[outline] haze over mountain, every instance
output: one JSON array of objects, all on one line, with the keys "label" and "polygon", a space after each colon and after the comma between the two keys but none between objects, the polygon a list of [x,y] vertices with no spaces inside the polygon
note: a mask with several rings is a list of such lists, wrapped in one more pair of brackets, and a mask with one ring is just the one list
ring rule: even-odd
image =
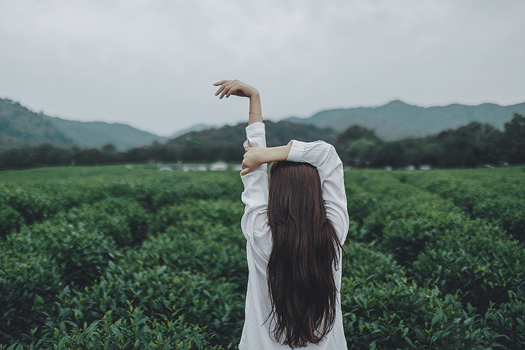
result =
[{"label": "haze over mountain", "polygon": [[83,147],[95,147],[99,148],[108,143],[112,143],[118,150],[124,150],[139,146],[148,145],[156,141],[163,143],[169,138],[159,136],[143,131],[134,128],[126,124],[98,122],[84,122],[65,120],[60,118],[43,115],[44,118],[48,120],[59,130],[76,144]]},{"label": "haze over mountain", "polygon": [[452,104],[447,106],[421,107],[407,104],[399,100],[395,100],[382,106],[376,107],[363,107],[344,109],[335,109],[322,111],[308,118],[291,117],[282,120],[294,123],[309,124],[322,128],[329,127],[337,131],[341,131],[352,125],[360,125],[373,129],[378,137],[384,140],[396,140],[408,137],[421,137],[426,135],[435,134],[446,129],[456,128],[474,121],[482,123],[489,123],[502,131],[504,123],[510,120],[514,113],[525,114],[525,103],[507,106],[502,106],[495,104],[487,103],[476,106],[470,106],[458,104]]},{"label": "haze over mountain", "polygon": [[0,99],[0,149],[3,149],[21,146],[25,144],[30,145],[34,145],[47,142],[60,146],[69,146],[73,145],[73,141],[65,135],[41,114],[35,113],[22,106],[18,103],[7,99]]},{"label": "haze over mountain", "polygon": [[[31,111],[17,102],[6,99],[0,99],[0,150],[27,145],[35,145],[47,142],[58,146],[67,147],[74,145],[99,148],[111,142],[118,151],[151,144],[156,141],[162,143],[172,140],[170,146],[180,144],[182,135],[194,136],[198,135],[215,142],[229,142],[231,137],[244,137],[243,131],[228,135],[228,128],[199,124],[180,131],[169,137],[162,137],[145,132],[124,124],[113,124],[102,122],[83,122],[66,120]],[[318,113],[309,118],[290,117],[281,121],[332,129],[334,134],[342,131],[352,125],[360,125],[374,130],[376,135],[383,140],[396,140],[408,137],[418,137],[435,134],[447,129],[453,129],[471,122],[489,123],[499,129],[503,129],[503,124],[511,119],[514,113],[525,114],[525,103],[508,106],[502,106],[488,103],[476,106],[469,106],[456,104],[440,107],[423,107],[415,106],[396,100],[382,106],[327,110]],[[317,138],[327,137],[326,132],[321,132]],[[312,131],[319,132],[319,128]]]},{"label": "haze over mountain", "polygon": [[212,129],[216,129],[219,127],[205,124],[197,124],[190,127],[182,129],[174,133],[167,137],[169,139],[174,139],[182,135],[192,132],[199,132],[205,130]]},{"label": "haze over mountain", "polygon": [[118,151],[150,144],[155,141],[166,142],[168,138],[158,136],[132,127],[124,124],[114,124],[102,122],[85,122],[65,120],[57,117],[51,117],[41,113],[36,113],[14,101],[7,99],[0,99],[0,149],[6,149],[28,145],[35,145],[48,142],[58,146],[68,147],[75,144],[82,147],[93,147],[100,148],[108,143],[112,143]]}]

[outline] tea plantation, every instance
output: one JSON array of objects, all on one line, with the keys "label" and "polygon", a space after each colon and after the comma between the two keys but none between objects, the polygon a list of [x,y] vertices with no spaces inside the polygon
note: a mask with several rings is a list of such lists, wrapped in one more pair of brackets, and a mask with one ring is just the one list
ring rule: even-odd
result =
[{"label": "tea plantation", "polygon": [[[240,230],[242,184],[237,172],[159,172],[154,168],[126,169],[122,166],[103,167],[47,168],[20,171],[0,172],[0,349],[236,349],[242,331],[247,275],[244,238]],[[345,177],[351,226],[346,244],[341,297],[345,331],[350,349],[525,349],[525,173],[522,167],[491,169],[415,171],[347,171]]]}]

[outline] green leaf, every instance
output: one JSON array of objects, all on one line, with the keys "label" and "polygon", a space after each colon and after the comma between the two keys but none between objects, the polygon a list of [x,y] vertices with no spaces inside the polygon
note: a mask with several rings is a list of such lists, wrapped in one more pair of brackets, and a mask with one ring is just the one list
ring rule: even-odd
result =
[{"label": "green leaf", "polygon": [[439,321],[443,318],[443,314],[441,308],[438,308],[436,311],[434,316],[431,322],[431,327],[432,327]]}]

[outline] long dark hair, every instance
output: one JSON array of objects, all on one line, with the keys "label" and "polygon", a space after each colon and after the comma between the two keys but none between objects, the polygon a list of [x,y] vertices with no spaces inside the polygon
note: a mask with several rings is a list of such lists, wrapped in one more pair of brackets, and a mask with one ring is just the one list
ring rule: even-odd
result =
[{"label": "long dark hair", "polygon": [[268,220],[272,236],[272,249],[267,268],[268,287],[272,310],[267,319],[271,321],[271,335],[274,340],[292,348],[304,347],[310,343],[318,344],[333,327],[336,312],[337,290],[332,269],[338,264],[341,245],[333,225],[326,215],[319,175],[316,168],[306,163],[282,162],[273,162],[270,171],[270,179],[268,209]]}]

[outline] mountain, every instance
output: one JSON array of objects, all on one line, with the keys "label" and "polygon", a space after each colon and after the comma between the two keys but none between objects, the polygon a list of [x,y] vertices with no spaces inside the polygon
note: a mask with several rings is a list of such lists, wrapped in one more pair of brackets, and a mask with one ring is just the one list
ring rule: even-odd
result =
[{"label": "mountain", "polygon": [[27,145],[35,145],[45,143],[51,143],[57,146],[68,147],[75,144],[82,147],[93,147],[100,148],[107,143],[111,143],[119,150],[124,150],[157,142],[164,142],[169,139],[136,129],[124,124],[113,124],[102,122],[83,122],[66,120],[31,111],[17,102],[6,99],[0,99],[0,150]]},{"label": "mountain", "polygon": [[97,122],[83,122],[66,120],[55,117],[49,117],[44,115],[44,118],[48,120],[59,130],[70,138],[76,144],[82,147],[93,147],[100,148],[106,144],[111,143],[115,146],[117,150],[124,150],[139,146],[148,145],[156,141],[162,143],[166,142],[168,138],[159,136],[143,131],[134,128],[126,124]]},{"label": "mountain", "polygon": [[67,147],[73,145],[73,141],[64,134],[43,115],[35,113],[22,106],[17,102],[12,101],[8,99],[0,99],[0,149],[4,149],[26,145],[34,145],[47,142],[54,144],[54,145]]},{"label": "mountain", "polygon": [[[193,161],[210,161],[220,159],[227,161],[237,161],[242,158],[243,150],[242,145],[246,138],[245,128],[248,123],[241,123],[233,126],[227,125],[217,129],[210,129],[197,132],[191,132],[168,141],[165,146],[169,152],[176,152],[176,158],[181,160],[190,159]],[[331,130],[319,128],[313,125],[297,124],[281,121],[276,123],[269,121],[265,121],[267,146],[278,146],[287,144],[292,139],[296,139],[304,141],[313,141],[321,139],[330,142],[335,141],[335,132]]]},{"label": "mountain", "polygon": [[190,127],[180,130],[169,136],[168,135],[168,139],[173,139],[185,134],[192,132],[197,132],[210,129],[216,129],[219,127],[203,124],[197,124]]},{"label": "mountain", "polygon": [[360,125],[373,129],[382,140],[396,140],[409,137],[420,137],[432,134],[436,134],[443,130],[456,128],[474,121],[482,123],[488,123],[502,130],[504,123],[510,120],[514,113],[525,114],[525,103],[507,106],[488,103],[475,106],[453,104],[446,106],[422,107],[406,104],[398,99],[382,106],[376,107],[363,107],[344,109],[325,110],[318,113],[309,118],[290,117],[283,120],[294,123],[309,124],[324,128],[328,127],[337,130],[342,130],[352,125]]}]

